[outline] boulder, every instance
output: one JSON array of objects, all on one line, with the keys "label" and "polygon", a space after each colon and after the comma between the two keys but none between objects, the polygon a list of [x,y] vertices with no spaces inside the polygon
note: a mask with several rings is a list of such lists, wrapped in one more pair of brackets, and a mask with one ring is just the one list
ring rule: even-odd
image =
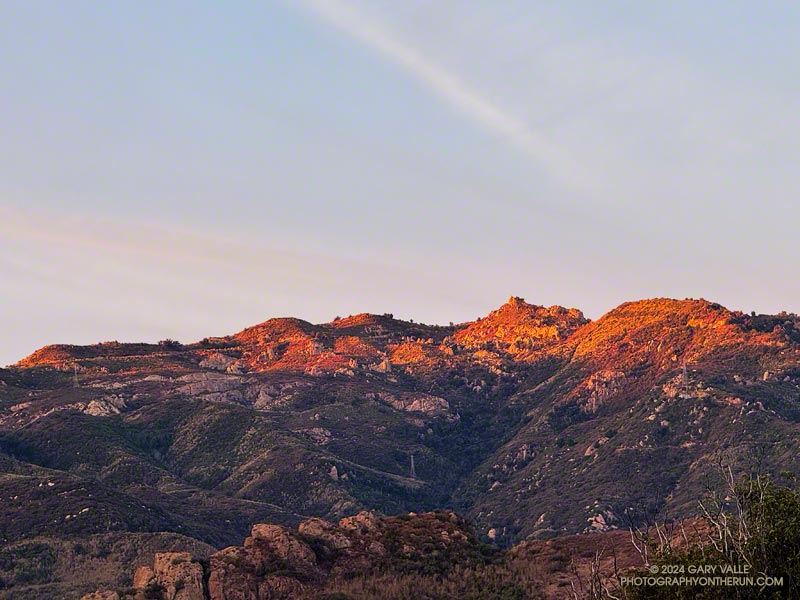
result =
[{"label": "boulder", "polygon": [[204,359],[200,361],[199,366],[203,368],[208,368],[223,371],[227,370],[229,367],[235,363],[235,359],[222,353],[217,352],[207,355]]},{"label": "boulder", "polygon": [[342,518],[339,522],[339,527],[346,530],[355,530],[362,533],[372,529],[378,525],[379,521],[375,514],[369,511],[362,511],[354,516]]}]

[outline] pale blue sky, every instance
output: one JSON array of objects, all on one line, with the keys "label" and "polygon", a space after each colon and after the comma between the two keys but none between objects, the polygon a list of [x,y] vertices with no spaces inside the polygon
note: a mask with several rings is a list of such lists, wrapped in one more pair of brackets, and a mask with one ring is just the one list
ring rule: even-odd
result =
[{"label": "pale blue sky", "polygon": [[792,2],[601,2],[318,0],[259,2],[7,0],[0,4],[0,364],[11,363],[46,343],[177,338],[186,341],[232,332],[272,316],[291,315],[318,322],[361,311],[386,312],[427,322],[464,321],[485,314],[514,293],[539,304],[577,306],[594,318],[626,300],[657,296],[706,297],[746,311],[800,310],[797,228],[800,223],[800,13]]}]

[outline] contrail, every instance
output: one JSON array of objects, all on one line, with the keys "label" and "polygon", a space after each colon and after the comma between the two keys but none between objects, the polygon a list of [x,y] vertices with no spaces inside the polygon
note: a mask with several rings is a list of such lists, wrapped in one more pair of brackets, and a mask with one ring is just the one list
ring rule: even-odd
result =
[{"label": "contrail", "polygon": [[429,89],[465,116],[489,132],[499,136],[547,168],[550,173],[564,182],[578,186],[582,179],[581,172],[567,154],[543,135],[531,130],[523,120],[499,106],[446,68],[434,62],[417,49],[399,39],[390,31],[351,5],[340,0],[302,0],[312,11],[344,32],[377,51],[407,71],[423,83]]}]

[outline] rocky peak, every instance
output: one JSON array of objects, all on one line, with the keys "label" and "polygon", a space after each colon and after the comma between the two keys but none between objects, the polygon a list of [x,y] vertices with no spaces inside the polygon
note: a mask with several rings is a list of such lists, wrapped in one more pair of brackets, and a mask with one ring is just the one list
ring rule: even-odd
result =
[{"label": "rocky peak", "polygon": [[35,351],[30,355],[17,362],[16,366],[24,368],[45,365],[51,365],[71,360],[78,358],[77,353],[78,347],[67,345],[57,344],[45,346]]},{"label": "rocky peak", "polygon": [[319,335],[319,328],[308,322],[300,319],[284,317],[285,318],[274,318],[247,328],[233,336],[234,339],[245,345],[264,343],[270,341],[281,341],[313,338]]},{"label": "rocky peak", "polygon": [[604,360],[614,359],[621,354],[640,353],[646,349],[655,349],[659,357],[678,362],[695,358],[699,355],[734,343],[746,345],[757,341],[740,324],[736,315],[719,304],[700,299],[679,300],[666,298],[656,298],[625,303],[614,309],[575,335],[576,349],[575,357],[590,356]]},{"label": "rocky peak", "polygon": [[482,319],[469,324],[454,335],[455,340],[460,344],[467,347],[478,347],[489,344],[499,349],[503,349],[515,354],[540,349],[563,340],[570,336],[574,331],[588,322],[581,311],[573,308],[568,309],[560,306],[547,307],[526,303],[523,298],[512,296],[506,303]]}]

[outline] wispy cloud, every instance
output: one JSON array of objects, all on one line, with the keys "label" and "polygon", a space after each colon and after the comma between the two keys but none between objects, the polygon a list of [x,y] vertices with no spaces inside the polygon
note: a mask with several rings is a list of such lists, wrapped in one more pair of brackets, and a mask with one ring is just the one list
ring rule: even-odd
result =
[{"label": "wispy cloud", "polygon": [[407,71],[455,109],[488,132],[501,137],[539,163],[545,171],[567,184],[575,185],[582,181],[581,171],[566,151],[542,133],[533,129],[519,116],[508,110],[462,79],[456,73],[431,59],[423,52],[394,34],[391,30],[351,4],[338,0],[303,0],[304,4],[310,8],[318,15],[344,32],[375,50]]},{"label": "wispy cloud", "polygon": [[2,252],[0,265],[67,287],[84,288],[107,288],[109,283],[133,292],[151,294],[161,289],[162,294],[180,296],[191,290],[199,297],[231,301],[249,312],[263,304],[258,292],[266,293],[271,287],[280,286],[300,295],[309,294],[320,287],[330,290],[346,289],[363,279],[409,282],[414,270],[367,258],[355,258],[327,252],[312,240],[296,236],[281,239],[273,237],[267,242],[251,235],[216,230],[186,229],[174,224],[141,222],[80,214],[57,213],[0,207],[0,251],[13,246],[24,248],[24,252]]},{"label": "wispy cloud", "polygon": [[[650,218],[650,211],[669,207],[669,215],[659,217],[659,226],[665,221],[702,223],[737,196],[750,213],[762,210],[750,200],[766,192],[775,205],[787,202],[785,191],[796,183],[797,133],[800,128],[795,98],[783,86],[755,85],[746,78],[725,77],[689,50],[665,43],[656,30],[651,41],[622,17],[596,21],[570,3],[516,2],[511,3],[405,0],[301,0],[310,11],[400,67],[474,123],[508,141],[554,177],[556,202],[574,198],[579,206],[616,210],[620,222],[637,213],[637,225]],[[769,163],[772,175],[766,179],[752,167]]]}]

